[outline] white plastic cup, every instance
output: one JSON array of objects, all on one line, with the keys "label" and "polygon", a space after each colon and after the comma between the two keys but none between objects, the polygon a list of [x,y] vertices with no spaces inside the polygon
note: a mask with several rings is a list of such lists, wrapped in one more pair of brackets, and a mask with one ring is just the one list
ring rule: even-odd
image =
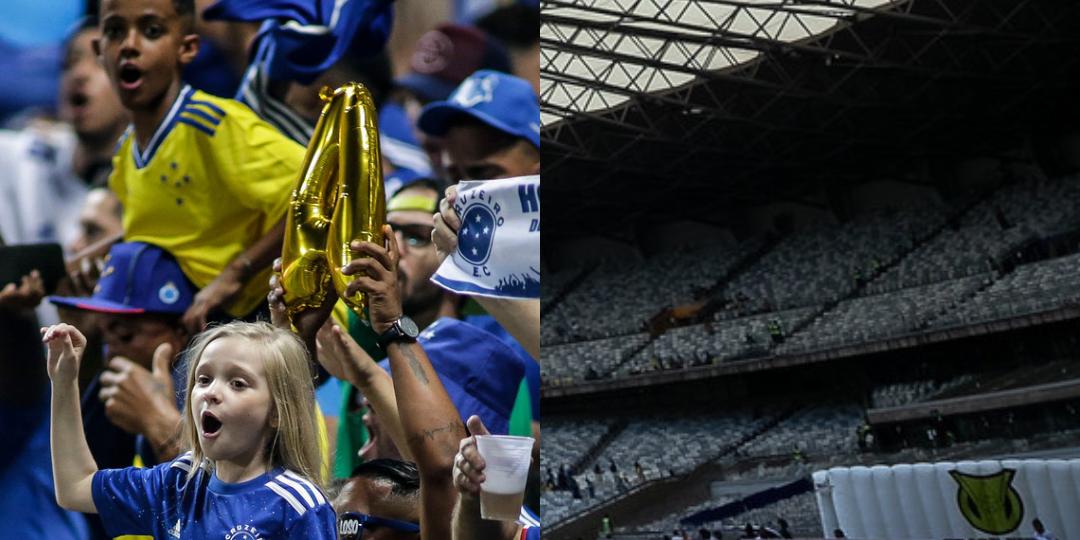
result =
[{"label": "white plastic cup", "polygon": [[484,470],[485,480],[481,485],[480,503],[482,519],[505,521],[516,521],[520,515],[532,454],[534,439],[530,437],[491,435],[480,435],[476,437],[478,450],[487,465]]}]

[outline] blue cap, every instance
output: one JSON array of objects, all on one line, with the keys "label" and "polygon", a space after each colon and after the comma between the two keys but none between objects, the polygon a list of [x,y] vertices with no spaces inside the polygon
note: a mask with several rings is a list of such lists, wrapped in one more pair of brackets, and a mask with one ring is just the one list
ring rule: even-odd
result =
[{"label": "blue cap", "polygon": [[69,297],[49,296],[50,302],[60,306],[104,313],[125,314],[154,313],[183,314],[192,304],[196,289],[183,273],[172,255],[158,247],[140,242],[117,243],[111,249],[92,297]]},{"label": "blue cap", "polygon": [[387,197],[387,202],[401,190],[418,181],[428,178],[428,177],[410,169],[398,168],[384,178],[384,186]]},{"label": "blue cap", "polygon": [[420,145],[414,132],[413,124],[402,106],[389,102],[380,109],[378,122],[379,126],[380,150],[384,161],[388,161],[396,168],[411,169],[419,174],[428,175],[432,173],[431,165],[427,154]]},{"label": "blue cap", "polygon": [[523,138],[540,149],[540,116],[539,101],[530,82],[520,78],[491,70],[482,70],[476,72],[462,82],[447,101],[433,102],[424,107],[417,123],[421,130],[433,136],[444,136],[460,115],[470,116],[491,127],[514,136]]},{"label": "blue cap", "polygon": [[[492,434],[507,434],[509,430],[509,420],[525,370],[524,363],[516,353],[494,335],[465,322],[450,318],[441,318],[426,329],[420,334],[419,341],[448,394],[461,416],[463,423],[472,414],[478,415]],[[385,371],[390,372],[388,359],[378,363]]]}]

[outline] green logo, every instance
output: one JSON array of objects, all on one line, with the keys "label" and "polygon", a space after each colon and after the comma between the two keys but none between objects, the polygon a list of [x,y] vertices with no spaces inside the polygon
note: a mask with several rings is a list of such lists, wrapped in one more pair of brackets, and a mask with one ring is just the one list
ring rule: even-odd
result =
[{"label": "green logo", "polygon": [[982,476],[965,474],[954,470],[948,472],[958,485],[957,502],[962,515],[973,527],[988,534],[1001,535],[1016,530],[1022,522],[1024,511],[1020,496],[1011,483],[1016,473],[1014,469],[1006,468],[999,472],[991,475]]}]

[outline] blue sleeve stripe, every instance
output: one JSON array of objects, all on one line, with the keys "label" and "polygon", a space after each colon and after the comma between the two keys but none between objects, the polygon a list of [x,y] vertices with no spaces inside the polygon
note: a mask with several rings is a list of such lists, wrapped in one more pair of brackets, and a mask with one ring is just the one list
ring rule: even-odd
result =
[{"label": "blue sleeve stripe", "polygon": [[191,126],[205,133],[210,136],[214,136],[214,130],[211,129],[198,122],[193,119],[187,117],[181,116],[177,121]]},{"label": "blue sleeve stripe", "polygon": [[192,107],[187,107],[182,110],[182,114],[185,113],[194,115],[204,119],[215,127],[219,125],[221,121],[221,118],[216,117],[203,111],[203,110]]},{"label": "blue sleeve stripe", "polygon": [[193,99],[189,99],[188,102],[190,104],[203,106],[218,114],[222,116],[226,115],[225,111],[219,107],[208,101],[202,100]]}]

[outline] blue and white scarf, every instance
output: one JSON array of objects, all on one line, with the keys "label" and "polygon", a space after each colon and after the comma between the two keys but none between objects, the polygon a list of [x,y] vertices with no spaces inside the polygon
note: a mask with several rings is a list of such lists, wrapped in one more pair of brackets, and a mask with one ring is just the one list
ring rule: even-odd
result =
[{"label": "blue and white scarf", "polygon": [[445,288],[463,294],[517,299],[540,298],[540,177],[536,175],[498,180],[460,182],[453,206],[461,220],[457,250],[445,259],[431,280]]}]

